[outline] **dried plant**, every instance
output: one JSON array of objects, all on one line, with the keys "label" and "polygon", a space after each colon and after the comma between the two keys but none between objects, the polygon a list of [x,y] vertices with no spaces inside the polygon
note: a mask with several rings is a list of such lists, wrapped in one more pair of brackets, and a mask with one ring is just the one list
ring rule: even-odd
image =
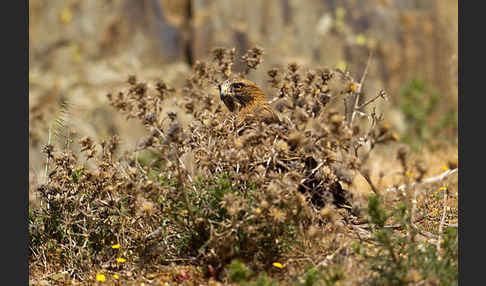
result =
[{"label": "dried plant", "polygon": [[[268,269],[291,250],[304,253],[311,244],[320,245],[327,251],[339,251],[336,242],[344,224],[352,224],[366,218],[350,186],[356,173],[363,175],[375,192],[379,193],[364,165],[377,145],[393,142],[398,138],[373,108],[369,115],[364,108],[385,95],[383,91],[369,101],[341,110],[335,104],[361,94],[362,81],[357,83],[347,72],[324,67],[305,71],[295,63],[290,63],[284,71],[274,68],[268,71],[269,82],[274,91],[266,97],[278,113],[279,121],[240,120],[218,93],[218,85],[227,80],[242,79],[262,62],[263,49],[253,47],[241,58],[248,67],[243,74],[232,74],[231,67],[236,57],[235,49],[216,48],[210,62],[196,61],[183,89],[174,89],[161,80],[152,85],[129,76],[127,89],[107,96],[111,105],[129,118],[137,118],[149,130],[149,136],[139,140],[135,150],[119,155],[117,151],[121,139],[116,136],[97,144],[87,136],[79,141],[84,160],[68,149],[58,153],[50,143],[42,150],[52,163],[48,173],[49,181],[38,188],[42,201],[40,209],[30,210],[31,260],[39,265],[54,260],[74,270],[71,275],[85,280],[79,273],[94,265],[101,265],[112,272],[124,270],[113,260],[117,257],[127,257],[130,267],[163,264],[179,260],[201,265],[207,276],[224,280],[226,266],[236,259],[248,264],[254,269]],[[178,96],[178,112],[165,110],[167,99]],[[111,246],[120,244],[122,248],[115,250]]]}]

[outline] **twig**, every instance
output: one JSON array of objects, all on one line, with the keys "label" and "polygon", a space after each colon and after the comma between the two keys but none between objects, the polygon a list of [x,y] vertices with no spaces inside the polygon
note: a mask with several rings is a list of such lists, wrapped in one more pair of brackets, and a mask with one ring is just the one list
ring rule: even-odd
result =
[{"label": "twig", "polygon": [[309,256],[282,256],[286,258],[287,262],[297,261],[301,261],[303,260],[308,261],[312,264],[314,264],[314,260]]},{"label": "twig", "polygon": [[190,261],[194,261],[198,258],[192,257],[188,258],[179,258],[167,259],[163,259],[163,261],[168,262],[177,262]]},{"label": "twig", "polygon": [[311,174],[314,175],[317,170],[323,166],[325,162],[322,162],[317,165],[319,166],[317,166],[313,169],[311,170]]},{"label": "twig", "polygon": [[420,234],[427,238],[437,240],[438,238],[437,236],[429,232],[425,231],[421,229],[416,225],[415,224],[411,224],[412,228]]},{"label": "twig", "polygon": [[[413,197],[411,201],[410,214],[409,221],[409,225],[411,225],[414,223],[415,217],[415,213],[417,209],[417,195],[418,191],[416,186],[414,189],[413,187]],[[412,240],[414,236],[412,236],[410,230],[408,226],[407,228],[407,235],[409,240]],[[410,197],[410,194],[409,195]]]},{"label": "twig", "polygon": [[271,162],[272,157],[269,157],[266,163],[265,171],[264,172],[263,177],[265,177],[269,166],[270,160]]},{"label": "twig", "polygon": [[[414,187],[420,185],[434,183],[442,180],[448,176],[453,174],[457,172],[459,170],[456,168],[454,169],[450,169],[446,171],[441,174],[434,177],[428,178],[420,182],[415,182],[411,184],[408,184],[408,187]],[[403,191],[407,189],[407,184],[406,184],[396,187],[392,187],[385,190],[386,192],[399,191]]]},{"label": "twig", "polygon": [[360,169],[359,172],[367,182],[370,186],[372,190],[375,194],[378,194],[377,188],[375,187],[370,178],[367,174],[363,173]]},{"label": "twig", "polygon": [[193,184],[194,182],[191,175],[181,158],[179,158],[179,163],[183,169],[185,173],[186,174],[188,179],[191,184],[194,191],[197,192],[197,189],[195,185]]},{"label": "twig", "polygon": [[[437,240],[438,236],[429,232],[426,231],[419,228],[415,223],[423,219],[423,216],[422,218],[416,219],[411,225],[412,228],[419,234],[425,237],[430,239]],[[366,234],[370,239],[372,233],[364,229],[370,227],[370,225],[366,223],[362,224],[358,227],[357,225],[351,225],[352,228]],[[384,228],[395,229],[402,229],[404,225],[396,224],[394,225],[385,225]]]},{"label": "twig", "polygon": [[[44,180],[45,178],[45,184],[49,183],[48,182],[48,174],[49,158],[49,154],[47,154],[46,164],[45,169]],[[52,144],[51,143],[51,128],[49,125],[48,141],[48,145]]]},{"label": "twig", "polygon": [[165,135],[159,128],[155,127],[155,130],[160,134],[163,139],[166,139],[166,136]]},{"label": "twig", "polygon": [[380,90],[378,94],[375,97],[356,107],[358,110],[363,108],[364,107],[368,105],[376,100],[381,97],[382,98],[385,100],[386,100],[386,94],[384,90]]},{"label": "twig", "polygon": [[445,222],[447,206],[447,200],[448,196],[447,195],[448,191],[447,189],[442,193],[444,193],[443,198],[443,211],[441,221],[439,227],[439,234],[437,243],[436,248],[437,246],[437,252],[441,251],[440,250],[440,246],[442,238],[443,227]]},{"label": "twig", "polygon": [[176,165],[178,176],[177,175],[178,181],[178,190],[182,192],[184,201],[188,210],[189,215],[192,222],[193,223],[195,223],[195,219],[189,200],[185,187],[183,175],[182,176],[181,163],[179,153],[176,146],[174,149],[177,163]]},{"label": "twig", "polygon": [[346,97],[343,98],[344,108],[344,113],[346,117],[346,121],[349,121],[350,120],[349,115],[348,106],[348,102]]},{"label": "twig", "polygon": [[347,244],[344,244],[336,250],[331,254],[326,256],[325,259],[318,263],[317,264],[316,266],[320,266],[321,265],[325,267],[327,266],[328,262],[332,261],[332,260],[335,256],[338,253],[343,249],[347,247]]},{"label": "twig", "polygon": [[[414,190],[413,194],[413,198],[411,202],[411,207],[410,212],[409,223],[412,224],[414,223],[415,218],[415,214],[417,207],[417,193],[418,195],[417,187],[416,187],[412,190]],[[412,236],[409,236],[409,238],[412,238]]]},{"label": "twig", "polygon": [[372,238],[371,232],[361,227],[354,225],[350,225],[350,226],[354,231],[355,229],[355,233],[358,235],[359,239],[362,239],[362,236],[365,236],[365,239],[369,239]]},{"label": "twig", "polygon": [[349,126],[353,126],[352,125],[358,109],[359,99],[362,92],[362,89],[364,81],[366,78],[371,61],[373,53],[371,52],[370,52],[367,63],[365,67],[365,69],[360,80],[359,85],[356,92],[354,93],[356,94],[352,113],[351,115],[351,119],[349,123]]},{"label": "twig", "polygon": [[54,275],[59,274],[69,274],[75,269],[66,269],[68,270],[63,270],[50,273],[46,274],[39,279],[39,280],[43,280]]},{"label": "twig", "polygon": [[[353,225],[358,225],[363,228],[367,228],[371,227],[371,226],[368,219],[364,219],[363,221],[360,221],[356,223],[352,221]],[[383,228],[399,229],[404,227],[402,226],[404,225],[399,224],[394,224],[390,225],[384,225]],[[416,223],[421,221],[425,219],[425,217],[424,215],[420,215],[420,216],[414,219],[413,223]]]}]

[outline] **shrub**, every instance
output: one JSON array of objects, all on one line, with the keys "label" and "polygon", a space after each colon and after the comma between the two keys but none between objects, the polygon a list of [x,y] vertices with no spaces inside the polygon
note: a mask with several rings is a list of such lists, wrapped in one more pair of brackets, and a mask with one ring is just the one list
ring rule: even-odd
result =
[{"label": "shrub", "polygon": [[[368,248],[358,244],[354,244],[355,251],[362,257],[363,261],[372,272],[369,285],[414,285],[418,283],[424,283],[424,285],[458,285],[458,243],[457,230],[452,228],[446,229],[441,248],[440,254],[435,245],[424,241],[417,240],[418,230],[410,225],[409,219],[410,209],[404,202],[400,203],[392,210],[385,209],[381,197],[374,195],[369,198],[368,213],[373,225],[371,241],[373,247]],[[410,231],[408,236],[396,231],[392,228],[386,226],[385,222],[390,220],[395,221],[400,225],[396,228]]]},{"label": "shrub", "polygon": [[[87,137],[78,141],[82,153],[76,154],[68,149],[58,152],[52,144],[44,146],[43,151],[49,159],[47,182],[37,188],[41,198],[40,209],[31,209],[29,217],[31,260],[36,265],[47,259],[74,270],[71,275],[81,277],[91,266],[100,265],[112,271],[118,271],[128,264],[133,271],[179,259],[202,266],[207,275],[222,279],[227,265],[236,259],[257,271],[266,270],[291,250],[304,249],[312,243],[320,245],[327,233],[319,228],[334,224],[337,213],[348,223],[360,215],[358,202],[346,188],[352,181],[354,174],[359,173],[370,179],[362,168],[375,145],[391,143],[397,138],[376,112],[365,114],[363,105],[354,110],[353,101],[361,96],[360,85],[348,73],[338,69],[322,68],[305,70],[291,62],[284,71],[274,68],[268,71],[269,83],[277,95],[275,105],[282,119],[281,123],[252,122],[240,124],[226,108],[216,93],[216,84],[232,75],[231,68],[236,56],[234,50],[215,49],[213,59],[209,63],[197,61],[183,89],[175,89],[160,80],[153,86],[140,81],[134,76],[129,77],[127,90],[107,95],[111,105],[129,118],[138,118],[149,131],[148,137],[141,139],[134,150],[121,154],[117,152],[120,139],[116,136],[98,143]],[[311,269],[303,279],[305,285],[321,277],[328,286],[343,277],[339,271],[320,274]],[[262,50],[254,48],[240,58],[249,66],[240,77],[244,77],[261,62]],[[176,112],[165,108],[166,99],[178,96]],[[259,285],[271,285],[269,278],[262,274],[254,281]],[[246,274],[236,274],[232,269],[229,275],[235,279],[248,279]],[[370,103],[385,96],[381,91]],[[389,239],[386,232],[380,239]]]},{"label": "shrub", "polygon": [[402,140],[414,147],[418,147],[421,144],[426,144],[430,143],[432,138],[443,134],[445,130],[451,130],[455,133],[457,129],[457,113],[453,110],[447,110],[441,113],[442,100],[444,96],[440,93],[432,88],[426,81],[416,78],[405,84],[401,89],[399,93],[401,102],[399,107],[405,116],[407,122],[407,126],[412,126],[412,130],[407,131]]}]

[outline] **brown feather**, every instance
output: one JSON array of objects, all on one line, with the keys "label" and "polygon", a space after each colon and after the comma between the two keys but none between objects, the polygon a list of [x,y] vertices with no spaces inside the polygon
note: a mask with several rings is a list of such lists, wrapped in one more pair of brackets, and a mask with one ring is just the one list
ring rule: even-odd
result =
[{"label": "brown feather", "polygon": [[278,117],[272,106],[267,103],[266,98],[262,90],[252,81],[245,79],[234,79],[230,82],[225,84],[229,85],[229,95],[231,96],[226,95],[223,100],[226,106],[232,111],[234,110],[234,102],[228,98],[230,98],[237,102],[240,106],[238,113],[238,117],[240,121],[247,121],[251,118],[254,118],[258,120],[262,120],[267,123],[280,122]]}]

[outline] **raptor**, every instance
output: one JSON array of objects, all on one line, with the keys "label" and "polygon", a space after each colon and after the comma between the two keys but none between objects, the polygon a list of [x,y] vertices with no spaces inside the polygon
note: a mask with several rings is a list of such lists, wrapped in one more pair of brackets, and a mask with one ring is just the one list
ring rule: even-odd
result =
[{"label": "raptor", "polygon": [[253,118],[269,123],[281,122],[275,111],[269,103],[268,105],[265,95],[259,86],[255,83],[249,80],[240,78],[226,80],[217,86],[220,93],[220,98],[230,111],[237,113],[240,122],[249,120]]}]

